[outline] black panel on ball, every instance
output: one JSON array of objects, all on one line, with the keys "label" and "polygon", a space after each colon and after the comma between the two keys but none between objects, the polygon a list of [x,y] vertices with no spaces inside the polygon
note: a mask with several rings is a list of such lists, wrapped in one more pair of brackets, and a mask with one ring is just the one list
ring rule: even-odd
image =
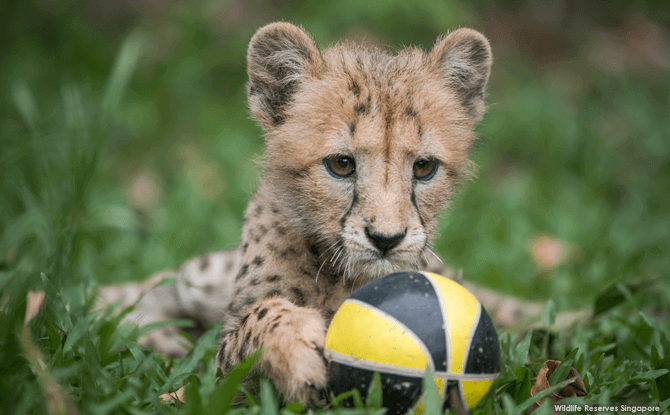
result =
[{"label": "black panel on ball", "polygon": [[480,319],[474,334],[468,354],[467,364],[464,372],[470,374],[489,373],[495,373],[499,372],[499,367],[500,351],[498,337],[496,333],[495,328],[490,318],[482,306]]},{"label": "black panel on ball", "polygon": [[446,335],[444,329],[444,322],[438,297],[431,282],[422,273],[401,272],[387,275],[371,282],[359,289],[350,297],[371,305],[391,315],[411,330],[426,346],[430,352],[437,371],[446,371],[447,353]]},{"label": "black panel on ball", "polygon": [[[382,396],[384,407],[388,408],[387,415],[403,415],[417,400],[421,396],[422,388],[422,378],[410,377],[380,372],[382,387]],[[347,392],[353,389],[358,389],[361,395],[361,398],[365,401],[374,372],[369,370],[335,362],[331,362],[331,378],[329,382],[329,389],[337,396],[342,393]],[[343,402],[344,406],[353,407],[353,399],[348,399]]]}]

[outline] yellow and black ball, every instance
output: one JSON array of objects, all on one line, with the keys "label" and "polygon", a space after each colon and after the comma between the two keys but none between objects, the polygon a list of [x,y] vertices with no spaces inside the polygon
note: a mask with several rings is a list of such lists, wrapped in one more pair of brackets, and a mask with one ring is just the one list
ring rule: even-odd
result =
[{"label": "yellow and black ball", "polygon": [[384,276],[365,285],[351,295],[336,312],[327,332],[325,354],[330,363],[331,377],[328,388],[336,395],[357,388],[364,398],[374,372],[381,373],[383,403],[389,410],[386,414],[403,414],[418,401],[422,394],[422,380],[429,367],[445,408],[450,407],[450,388],[456,387],[462,404],[473,408],[486,393],[498,375],[500,350],[497,334],[491,320],[479,301],[461,285],[440,275],[426,272],[401,272]]}]

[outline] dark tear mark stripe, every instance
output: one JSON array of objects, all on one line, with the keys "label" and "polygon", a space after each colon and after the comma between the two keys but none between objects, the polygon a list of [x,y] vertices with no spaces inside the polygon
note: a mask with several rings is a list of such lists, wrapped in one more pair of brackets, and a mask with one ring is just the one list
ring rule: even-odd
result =
[{"label": "dark tear mark stripe", "polygon": [[412,184],[411,199],[411,201],[416,210],[417,214],[419,217],[422,227],[426,228],[425,227],[425,223],[418,206],[416,200],[415,192],[416,180],[414,180]]},{"label": "dark tear mark stripe", "polygon": [[360,87],[356,81],[352,78],[350,76],[349,82],[350,80],[350,89],[356,98],[358,98],[360,95]]},{"label": "dark tear mark stripe", "polygon": [[380,102],[382,103],[383,113],[383,117],[385,129],[384,136],[384,145],[385,162],[386,166],[385,171],[385,184],[388,185],[388,180],[390,164],[390,150],[392,138],[393,116],[393,109],[390,103],[390,97],[388,92],[384,95],[383,100],[380,96]]},{"label": "dark tear mark stripe", "polygon": [[391,106],[388,100],[390,99],[387,93],[385,97],[384,114],[383,113],[385,127],[384,142],[385,159],[387,164],[390,162],[391,130],[393,125],[393,115]]},{"label": "dark tear mark stripe", "polygon": [[358,201],[358,197],[356,189],[354,189],[353,198],[352,202],[349,208],[345,214],[340,220],[340,225],[342,230],[344,229],[345,223],[347,219],[350,215]]},{"label": "dark tear mark stripe", "polygon": [[354,112],[357,117],[362,115],[366,115],[370,113],[371,109],[371,98],[369,95],[364,102],[358,102],[354,107]]}]

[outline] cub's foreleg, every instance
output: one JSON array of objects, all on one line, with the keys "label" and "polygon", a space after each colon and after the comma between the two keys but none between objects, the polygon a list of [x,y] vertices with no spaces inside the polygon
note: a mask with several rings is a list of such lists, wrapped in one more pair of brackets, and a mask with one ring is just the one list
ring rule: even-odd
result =
[{"label": "cub's foreleg", "polygon": [[273,297],[259,301],[250,307],[233,328],[223,330],[217,356],[217,364],[224,372],[262,346],[264,352],[258,363],[258,368],[264,375],[272,380],[277,388],[288,400],[306,403],[318,400],[320,391],[327,385],[327,363],[323,354],[326,331],[326,324],[318,310],[310,307],[300,307],[283,298]]}]

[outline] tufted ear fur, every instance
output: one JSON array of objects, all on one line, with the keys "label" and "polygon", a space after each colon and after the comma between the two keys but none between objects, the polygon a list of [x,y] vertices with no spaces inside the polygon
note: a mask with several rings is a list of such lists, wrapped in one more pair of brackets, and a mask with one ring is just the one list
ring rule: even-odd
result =
[{"label": "tufted ear fur", "polygon": [[456,92],[458,98],[468,114],[478,121],[482,118],[484,110],[484,92],[489,77],[492,60],[491,48],[487,39],[480,33],[471,29],[463,28],[455,31],[444,37],[438,39],[430,53],[430,57],[438,66],[446,81],[448,86]]},{"label": "tufted ear fur", "polygon": [[289,23],[278,22],[269,24],[259,29],[252,38],[249,45],[247,56],[249,82],[248,87],[248,103],[251,113],[263,129],[268,130],[283,124],[285,107],[289,104],[301,81],[307,77],[317,73],[322,64],[322,58],[318,47],[312,38],[302,29]]}]

